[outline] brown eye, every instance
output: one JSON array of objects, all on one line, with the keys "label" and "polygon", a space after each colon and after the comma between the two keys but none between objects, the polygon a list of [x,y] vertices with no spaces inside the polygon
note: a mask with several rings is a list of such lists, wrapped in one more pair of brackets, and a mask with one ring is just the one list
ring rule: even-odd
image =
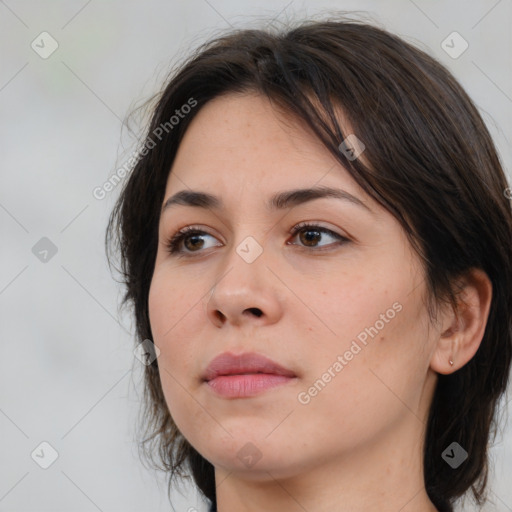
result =
[{"label": "brown eye", "polygon": [[325,245],[334,245],[330,244],[318,245],[326,235],[338,241],[338,244],[350,241],[345,237],[336,233],[329,229],[314,224],[302,223],[293,228],[292,235],[299,235],[300,242],[307,248],[323,247]]},{"label": "brown eye", "polygon": [[195,233],[194,234],[185,236],[182,239],[184,243],[184,245],[187,250],[191,250],[193,251],[196,249],[201,249],[204,244],[204,240],[202,240],[201,236],[203,235]]},{"label": "brown eye", "polygon": [[[189,226],[182,229],[177,233],[166,243],[167,249],[170,254],[177,255],[191,253],[197,253],[204,248],[205,243],[203,237],[208,236],[213,237],[213,236],[192,226]],[[186,248],[182,249],[182,244]]]},{"label": "brown eye", "polygon": [[309,228],[307,229],[303,229],[299,232],[299,236],[302,243],[303,243],[307,246],[318,243],[321,238],[321,232]]}]

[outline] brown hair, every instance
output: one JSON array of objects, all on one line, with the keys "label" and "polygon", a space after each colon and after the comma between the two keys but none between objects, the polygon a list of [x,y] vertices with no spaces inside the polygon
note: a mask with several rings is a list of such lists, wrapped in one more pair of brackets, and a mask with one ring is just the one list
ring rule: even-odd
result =
[{"label": "brown hair", "polygon": [[[177,69],[157,99],[145,142],[157,132],[161,140],[149,151],[141,152],[112,212],[106,234],[107,258],[112,241],[120,253],[122,278],[126,288],[123,304],[131,303],[134,310],[138,342],[152,337],[148,313],[148,295],[157,249],[159,216],[168,175],[182,137],[197,112],[213,97],[236,92],[258,92],[268,97],[290,115],[307,124],[362,188],[398,219],[425,266],[431,316],[442,299],[456,305],[455,279],[473,267],[485,270],[493,285],[493,298],[483,340],[474,357],[464,366],[450,375],[439,375],[429,414],[424,451],[425,488],[438,511],[453,511],[453,502],[470,488],[479,505],[485,500],[488,471],[488,440],[495,423],[496,404],[507,387],[512,354],[511,331],[512,277],[512,219],[510,203],[503,193],[508,186],[492,139],[474,104],[449,71],[423,51],[384,30],[356,20],[332,19],[321,21],[308,21],[282,31],[236,30],[203,44]],[[150,457],[157,447],[162,469],[169,471],[169,493],[173,476],[183,477],[190,471],[199,490],[215,504],[214,467],[190,445],[176,427],[165,403],[156,359],[145,368],[145,441]],[[334,108],[341,107],[357,137],[365,143],[366,166],[358,159],[350,159],[338,148],[347,135],[341,132]],[[442,452],[455,440],[470,454],[467,460],[455,470],[442,459]],[[172,115],[192,99],[198,104],[174,126],[168,123]]]}]

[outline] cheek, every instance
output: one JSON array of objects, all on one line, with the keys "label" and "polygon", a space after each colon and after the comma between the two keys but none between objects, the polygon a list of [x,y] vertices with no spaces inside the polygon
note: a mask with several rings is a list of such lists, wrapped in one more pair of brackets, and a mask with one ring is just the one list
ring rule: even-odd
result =
[{"label": "cheek", "polygon": [[155,343],[162,345],[160,349],[165,351],[173,339],[176,339],[176,332],[186,336],[185,327],[192,325],[188,317],[197,313],[197,309],[201,307],[201,298],[203,294],[197,285],[197,280],[188,279],[171,269],[162,265],[154,271],[148,298],[148,309],[151,328]]},{"label": "cheek", "polygon": [[[351,330],[357,336],[349,336],[328,347],[322,344],[322,348],[311,353],[314,369],[308,376],[300,390],[308,395],[301,395],[302,402],[296,408],[293,418],[303,425],[304,437],[313,436],[320,431],[325,432],[325,450],[351,449],[354,445],[368,443],[381,431],[411,415],[419,413],[418,409],[421,390],[421,383],[424,378],[419,348],[421,333],[411,331],[411,323],[407,315],[413,312],[412,304],[407,303],[382,329],[372,330],[380,313],[385,313],[388,309],[376,307],[367,314],[372,320],[362,328],[351,323]],[[366,346],[357,339],[358,333],[366,334]],[[337,356],[343,357],[341,363]],[[337,436],[342,431],[343,437]]]},{"label": "cheek", "polygon": [[[308,349],[311,358],[308,363],[309,369],[304,389],[319,381],[319,386],[322,390],[313,400],[320,409],[332,407],[338,411],[340,418],[348,418],[357,410],[363,416],[368,414],[377,419],[380,414],[387,416],[393,410],[397,411],[402,407],[400,399],[407,403],[413,403],[428,365],[426,313],[421,296],[423,286],[414,287],[418,279],[404,271],[405,265],[402,261],[402,271],[394,270],[392,265],[379,275],[375,272],[354,272],[330,281],[329,286],[319,297],[319,303],[315,305],[320,317],[330,329],[321,328],[322,343],[315,343],[314,352]],[[332,379],[328,370],[337,376]],[[342,420],[345,426],[350,420]]]},{"label": "cheek", "polygon": [[148,308],[153,341],[160,351],[158,358],[159,374],[166,403],[174,422],[181,431],[186,431],[190,430],[190,424],[198,414],[197,405],[184,390],[190,387],[191,371],[196,363],[197,355],[197,341],[201,335],[195,330],[200,323],[194,320],[201,312],[202,303],[201,298],[203,293],[186,284],[183,279],[175,279],[176,273],[170,278],[169,273],[160,269],[155,272],[151,284],[148,299]]},{"label": "cheek", "polygon": [[198,316],[204,314],[202,297],[201,291],[186,284],[183,279],[175,279],[176,273],[170,279],[169,272],[162,270],[157,270],[154,275],[151,284],[148,299],[148,309],[153,341],[160,351],[158,361],[164,392],[174,394],[180,388],[179,384],[185,385],[194,364],[194,347],[196,347],[201,335],[197,330],[199,325]]}]

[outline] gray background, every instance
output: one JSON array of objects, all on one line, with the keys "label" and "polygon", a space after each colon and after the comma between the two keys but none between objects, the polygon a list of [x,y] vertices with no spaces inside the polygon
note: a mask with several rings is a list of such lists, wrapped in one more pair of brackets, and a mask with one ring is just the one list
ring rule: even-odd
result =
[{"label": "gray background", "polygon": [[[512,76],[512,4],[511,0],[453,1],[363,1],[201,0],[160,2],[110,1],[57,1],[43,2],[6,0],[0,3],[0,130],[1,154],[0,221],[1,230],[0,275],[0,424],[1,434],[0,511],[169,511],[164,475],[151,471],[139,461],[135,439],[135,428],[141,394],[141,364],[133,356],[132,323],[128,315],[117,314],[122,291],[112,278],[104,256],[103,237],[108,215],[117,196],[118,188],[99,201],[91,193],[130,157],[134,141],[121,126],[129,112],[158,89],[169,69],[193,47],[230,26],[264,26],[263,18],[294,20],[337,9],[366,11],[370,19],[421,47],[448,66],[476,102],[494,138],[507,172],[511,170]],[[510,420],[491,448],[493,467],[490,484],[492,503],[484,511],[511,511],[512,432]],[[449,57],[440,44],[455,30],[470,44],[459,58]],[[173,494],[174,510],[203,509],[195,492],[186,488]],[[60,45],[54,53],[44,60],[30,45],[46,30]],[[48,469],[43,469],[32,459],[49,462],[50,450],[38,446],[46,440],[60,455]],[[45,236],[56,246],[57,253],[45,255],[32,248]],[[509,416],[509,409],[502,408],[503,421]],[[468,502],[463,510],[474,510]]]}]

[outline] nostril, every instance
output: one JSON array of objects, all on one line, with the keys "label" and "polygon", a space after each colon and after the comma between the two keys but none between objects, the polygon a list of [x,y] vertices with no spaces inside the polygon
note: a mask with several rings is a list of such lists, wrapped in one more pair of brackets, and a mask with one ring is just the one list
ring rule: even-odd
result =
[{"label": "nostril", "polygon": [[261,310],[258,308],[249,308],[245,311],[248,311],[252,313],[258,317],[259,317],[263,314]]},{"label": "nostril", "polygon": [[221,312],[217,310],[216,312],[215,310],[215,314],[220,321],[223,322],[225,319],[226,318],[224,314]]}]

